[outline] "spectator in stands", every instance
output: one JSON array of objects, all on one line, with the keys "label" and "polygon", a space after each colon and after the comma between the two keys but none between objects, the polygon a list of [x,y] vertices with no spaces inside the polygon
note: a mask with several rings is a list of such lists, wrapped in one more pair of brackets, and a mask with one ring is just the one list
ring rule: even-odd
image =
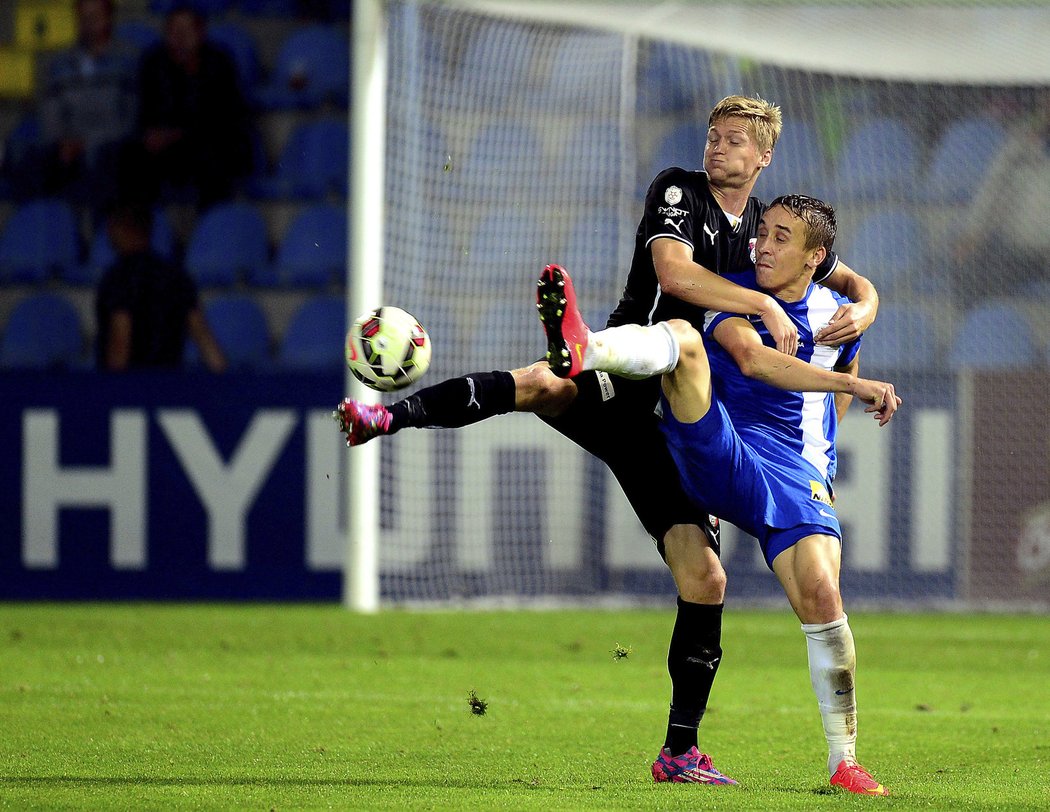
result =
[{"label": "spectator in stands", "polygon": [[206,40],[206,20],[198,10],[189,6],[176,6],[166,17],[164,40],[144,53],[139,80],[141,104],[139,121],[143,162],[144,198],[190,199],[203,209],[234,194],[236,180],[251,170],[250,125],[246,103],[240,91],[235,65],[227,53]]},{"label": "spectator in stands", "polygon": [[1050,91],[1037,96],[1032,115],[1022,119],[996,154],[976,189],[962,236],[955,245],[955,291],[960,302],[969,303],[979,291],[980,296],[1020,293],[1020,286],[1035,281],[1050,282],[1050,232],[1044,220],[1045,213],[1050,207]]},{"label": "spectator in stands", "polygon": [[40,188],[30,192],[68,196],[75,202],[92,204],[101,212],[116,198],[122,156],[133,133],[137,104],[136,80],[137,54],[131,46],[113,38],[114,0],[76,0],[78,44],[56,55],[49,63],[39,108],[43,157],[39,178]]},{"label": "spectator in stands", "polygon": [[196,285],[185,271],[170,264],[151,249],[150,242],[152,219],[149,208],[133,205],[123,205],[114,209],[108,220],[108,232],[118,257],[100,281],[96,301],[97,335],[97,360],[99,368],[115,371],[148,368],[179,368],[182,364],[185,339],[188,333],[198,346],[203,363],[212,373],[226,370],[226,360],[209,327],[199,302]]}]

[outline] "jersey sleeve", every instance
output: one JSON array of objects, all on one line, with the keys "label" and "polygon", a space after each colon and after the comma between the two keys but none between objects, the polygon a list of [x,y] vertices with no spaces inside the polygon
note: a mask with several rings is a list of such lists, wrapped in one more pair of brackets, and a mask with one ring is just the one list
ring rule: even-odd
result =
[{"label": "jersey sleeve", "polygon": [[837,267],[839,260],[837,254],[833,251],[828,251],[824,260],[816,269],[813,276],[813,282],[820,283],[826,280],[834,271]]},{"label": "jersey sleeve", "polygon": [[678,167],[674,167],[661,172],[652,183],[646,196],[642,221],[646,247],[655,239],[665,237],[677,240],[694,249],[693,226],[696,221],[697,203],[687,171]]},{"label": "jersey sleeve", "polygon": [[856,357],[859,351],[863,336],[858,336],[857,338],[842,346],[842,351],[836,364],[837,367],[844,367],[850,364]]}]

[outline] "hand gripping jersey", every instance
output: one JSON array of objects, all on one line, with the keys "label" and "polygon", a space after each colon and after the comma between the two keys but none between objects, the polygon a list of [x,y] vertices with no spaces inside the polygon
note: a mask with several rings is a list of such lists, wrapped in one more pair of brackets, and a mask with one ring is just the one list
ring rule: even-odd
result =
[{"label": "hand gripping jersey", "polygon": [[[754,245],[760,219],[766,204],[754,197],[750,197],[737,227],[733,227],[710,190],[707,173],[674,167],[661,172],[652,183],[646,196],[643,217],[637,229],[632,263],[620,301],[606,323],[610,327],[629,323],[646,325],[672,318],[686,319],[699,330],[703,327],[704,310],[675,298],[661,296],[650,247],[651,241],[664,237],[677,240],[691,247],[694,261],[714,273],[725,275],[754,270]],[[814,282],[820,282],[827,278],[838,264],[834,252],[828,252],[828,256],[815,273]]]}]

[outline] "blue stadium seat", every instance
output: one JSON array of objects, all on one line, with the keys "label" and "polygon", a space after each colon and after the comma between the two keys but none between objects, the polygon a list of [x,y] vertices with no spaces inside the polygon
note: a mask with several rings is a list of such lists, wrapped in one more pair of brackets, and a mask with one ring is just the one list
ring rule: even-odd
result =
[{"label": "blue stadium seat", "polygon": [[36,369],[56,369],[77,367],[81,364],[84,346],[82,325],[78,311],[68,299],[54,293],[37,293],[22,300],[14,307],[0,337],[0,366],[7,368]]},{"label": "blue stadium seat", "polygon": [[326,119],[298,125],[292,132],[284,146],[272,175],[256,179],[251,185],[251,194],[262,198],[319,199],[331,194],[346,197],[348,186],[349,131],[345,120]]},{"label": "blue stadium seat", "polygon": [[258,49],[253,35],[246,27],[231,20],[227,20],[210,25],[207,33],[208,39],[227,52],[236,66],[241,85],[242,92],[250,96],[260,79],[261,71]]},{"label": "blue stadium seat", "polygon": [[[565,266],[582,287],[582,293],[614,300],[610,304],[615,304],[614,296],[618,295],[630,263],[630,252],[633,248],[633,224],[625,222],[617,206],[595,208],[580,208],[572,225],[563,252],[557,257],[551,259]],[[609,313],[601,313],[603,319]]]},{"label": "blue stadium seat", "polygon": [[455,81],[461,92],[453,94],[453,99],[461,99],[472,108],[484,112],[498,112],[510,109],[517,109],[531,101],[529,95],[536,49],[535,35],[526,26],[501,23],[480,24],[463,47],[462,57],[456,64]]},{"label": "blue stadium seat", "polygon": [[312,108],[329,101],[345,107],[348,101],[350,56],[347,34],[340,26],[309,25],[292,32],[281,45],[270,82],[257,90],[256,99],[262,107],[270,109]]},{"label": "blue stadium seat", "polygon": [[483,310],[476,323],[472,339],[466,342],[467,366],[470,370],[499,370],[520,368],[544,356],[546,347],[543,330],[535,314],[535,309],[525,301],[497,301]]},{"label": "blue stadium seat", "polygon": [[205,286],[229,286],[253,277],[266,268],[269,258],[269,245],[266,225],[260,212],[251,204],[242,202],[221,203],[207,211],[196,224],[187,246],[185,261],[186,269],[198,284]]},{"label": "blue stadium seat", "polygon": [[[89,248],[87,261],[64,272],[63,280],[74,285],[96,285],[105,271],[116,259],[116,253],[111,242],[106,228],[102,227],[97,231]],[[174,261],[176,257],[176,237],[170,221],[163,209],[157,209],[154,213],[151,237],[151,246],[159,255],[170,261]]]},{"label": "blue stadium seat", "polygon": [[861,345],[860,364],[862,372],[873,368],[880,371],[930,371],[940,367],[941,361],[935,317],[931,309],[923,304],[885,302],[880,307],[876,321],[865,334]]},{"label": "blue stadium seat", "polygon": [[852,234],[844,234],[840,254],[846,264],[869,278],[881,293],[888,295],[924,288],[926,239],[920,222],[907,212],[897,209],[885,209],[873,213],[862,220]]},{"label": "blue stadium seat", "polygon": [[614,121],[585,124],[575,129],[567,140],[565,147],[557,162],[559,180],[567,185],[566,193],[575,201],[585,201],[592,204],[616,200],[621,190],[621,170],[623,163],[623,142],[619,123]]},{"label": "blue stadium seat", "polygon": [[193,8],[206,16],[220,16],[226,14],[234,5],[233,0],[149,0],[149,8],[152,13],[159,15],[165,15],[177,8],[189,6]]},{"label": "blue stadium seat", "polygon": [[848,137],[835,161],[834,184],[829,196],[836,201],[867,202],[889,200],[905,201],[910,199],[921,169],[918,140],[903,121],[893,118],[882,117],[867,120],[858,125]]},{"label": "blue stadium seat", "polygon": [[256,276],[254,281],[261,284],[314,287],[343,282],[346,274],[347,236],[347,215],[344,208],[320,203],[305,209],[293,220],[279,245],[269,274]]},{"label": "blue stadium seat", "polygon": [[639,165],[646,168],[643,176],[639,180],[639,201],[643,199],[649,185],[658,173],[674,165],[686,169],[698,169],[702,167],[704,150],[706,139],[706,127],[693,123],[677,124],[666,132],[658,142],[649,161],[640,161]]},{"label": "blue stadium seat", "polygon": [[618,100],[621,93],[622,69],[624,54],[623,42],[620,36],[604,32],[575,32],[561,35],[551,51],[545,54],[543,61],[548,70],[533,95],[533,107],[560,110],[570,109],[576,112],[602,113],[608,110],[611,102]]},{"label": "blue stadium seat", "polygon": [[461,261],[449,268],[446,277],[450,282],[479,295],[493,292],[521,297],[533,291],[538,273],[551,259],[547,254],[552,241],[541,218],[529,216],[523,212],[510,217],[502,213],[492,214],[483,219],[475,231],[466,254]]},{"label": "blue stadium seat", "polygon": [[150,24],[136,20],[126,20],[116,24],[114,28],[114,38],[128,44],[138,51],[143,51],[162,40],[162,36],[159,30]]},{"label": "blue stadium seat", "polygon": [[307,371],[318,371],[341,370],[343,366],[345,333],[347,329],[345,300],[341,297],[321,296],[306,301],[292,317],[280,346],[278,361],[282,367]]},{"label": "blue stadium seat", "polygon": [[775,148],[772,163],[761,172],[757,185],[757,194],[767,203],[779,195],[794,193],[809,194],[823,199],[828,187],[829,168],[819,132],[812,123],[802,120],[793,120],[785,128]]},{"label": "blue stadium seat", "polygon": [[521,195],[521,189],[535,190],[538,182],[538,168],[545,163],[543,142],[536,130],[525,123],[499,121],[482,127],[474,136],[454,171],[448,175],[450,190],[464,202],[491,201],[495,200],[506,201],[510,196]]},{"label": "blue stadium seat", "polygon": [[1043,363],[1042,352],[1031,325],[1023,311],[1008,302],[994,302],[978,306],[966,313],[954,334],[948,356],[949,367],[954,370],[969,369],[1022,369],[1035,367]]},{"label": "blue stadium seat", "polygon": [[661,41],[649,41],[643,55],[643,66],[640,74],[637,98],[639,111],[645,113],[670,113],[699,108],[706,112],[719,100],[727,95],[740,92],[742,81],[739,66],[735,59],[703,50]]},{"label": "blue stadium seat", "polygon": [[239,11],[248,16],[263,17],[274,17],[292,19],[299,13],[298,0],[238,0],[237,4]]},{"label": "blue stadium seat", "polygon": [[75,267],[79,259],[80,237],[75,215],[69,204],[57,199],[38,199],[21,205],[9,218],[0,237],[0,280],[7,282],[40,283],[54,275],[62,276]]},{"label": "blue stadium seat", "polygon": [[923,187],[928,201],[946,204],[958,204],[968,201],[981,181],[981,173],[988,168],[1006,137],[1006,130],[1001,123],[991,117],[980,116],[964,118],[954,121],[947,127],[935,147]]},{"label": "blue stadium seat", "polygon": [[[235,370],[264,370],[271,366],[269,329],[265,313],[253,297],[241,295],[216,297],[206,304],[204,310],[209,325],[231,368]],[[188,367],[200,366],[199,351],[195,343],[191,341],[186,346],[185,362]]]}]

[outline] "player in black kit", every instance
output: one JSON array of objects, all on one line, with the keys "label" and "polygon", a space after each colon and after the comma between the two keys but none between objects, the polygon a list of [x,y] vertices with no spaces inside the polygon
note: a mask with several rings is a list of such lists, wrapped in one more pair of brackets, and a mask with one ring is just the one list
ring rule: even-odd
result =
[{"label": "player in black kit", "polygon": [[[515,370],[471,374],[427,387],[388,407],[344,399],[334,415],[350,446],[408,427],[455,428],[511,411],[532,412],[608,465],[670,569],[679,593],[677,615],[667,656],[672,692],[665,744],[653,767],[654,780],[719,784],[737,783],[714,768],[709,757],[698,749],[697,734],[721,655],[721,622],[726,576],[719,559],[717,520],[689,502],[652,410],[659,400],[659,378],[639,380],[588,371],[571,379],[557,377],[546,360]],[[671,318],[684,318],[701,329],[706,309],[760,316],[782,352],[795,354],[798,333],[774,298],[724,280],[720,274],[754,270],[754,243],[764,203],[749,196],[762,169],[769,164],[782,126],[779,108],[759,98],[731,96],[720,101],[711,111],[702,171],[673,168],[661,172],[649,187],[636,237],[634,255],[621,300],[605,326],[645,325]],[[851,298],[816,337],[821,343],[838,344],[854,339],[873,323],[879,300],[872,284],[829,254],[814,279]],[[569,364],[571,359],[553,357],[552,364]]]}]

